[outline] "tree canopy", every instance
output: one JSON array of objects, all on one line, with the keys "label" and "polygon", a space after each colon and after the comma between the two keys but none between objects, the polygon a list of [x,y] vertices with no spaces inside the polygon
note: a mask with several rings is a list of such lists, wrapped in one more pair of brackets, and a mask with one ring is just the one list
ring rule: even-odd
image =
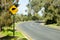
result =
[{"label": "tree canopy", "polygon": [[[44,16],[45,20],[47,20],[46,23],[48,20],[52,20],[49,22],[60,24],[60,0],[32,0],[31,3],[32,8],[37,14],[38,12],[41,8],[41,7],[45,7],[45,11]],[[56,22],[53,22],[54,21]]]}]

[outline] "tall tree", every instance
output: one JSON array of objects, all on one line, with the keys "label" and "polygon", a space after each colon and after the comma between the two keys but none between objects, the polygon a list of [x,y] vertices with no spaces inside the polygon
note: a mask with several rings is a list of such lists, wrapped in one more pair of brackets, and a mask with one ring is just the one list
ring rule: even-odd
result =
[{"label": "tall tree", "polygon": [[8,26],[9,25],[10,26],[12,22],[12,18],[11,15],[8,10],[9,8],[9,6],[11,6],[13,1],[11,0],[0,0],[1,1],[0,4],[0,31],[2,31],[2,27],[4,26]]},{"label": "tall tree", "polygon": [[[41,8],[41,7],[45,7],[44,19],[45,17],[47,21],[46,21],[47,23],[49,19],[51,22],[51,23],[55,23],[60,24],[60,15],[59,17],[60,13],[60,0],[55,1],[57,0],[32,0],[31,2],[32,8],[37,14],[38,12]],[[49,23],[50,23],[50,22],[49,21]]]}]

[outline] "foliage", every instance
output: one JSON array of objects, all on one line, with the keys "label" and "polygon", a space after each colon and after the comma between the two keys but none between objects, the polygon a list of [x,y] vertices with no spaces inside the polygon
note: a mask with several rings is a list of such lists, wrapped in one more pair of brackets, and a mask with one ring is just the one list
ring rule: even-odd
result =
[{"label": "foliage", "polygon": [[[0,31],[0,35],[1,35],[5,36],[0,39],[9,40],[14,39],[18,40],[18,38],[23,39],[21,38],[25,38],[23,34],[21,32],[15,31],[15,36],[17,37],[13,38],[13,32],[11,31],[13,31],[12,27],[8,27],[7,29],[7,27],[3,27],[4,30],[1,32]],[[8,39],[8,37],[9,37],[9,38]]]},{"label": "foliage", "polygon": [[44,18],[40,17],[40,14],[39,16],[36,12],[33,16],[31,14],[27,15],[18,15],[17,13],[16,18],[16,22],[22,21],[26,21],[37,20],[42,20]]},{"label": "foliage", "polygon": [[[8,5],[0,6],[0,31],[1,31],[3,26],[11,26],[11,25],[13,22],[11,13],[8,11],[9,7],[11,4]],[[12,2],[8,0],[5,0],[3,1],[6,1],[7,4],[7,2],[8,1],[8,3],[10,3]],[[1,2],[4,4],[5,4],[5,3]],[[2,5],[2,4],[1,3],[1,5]]]},{"label": "foliage", "polygon": [[[57,0],[57,1],[56,0],[33,0],[31,1],[31,5],[33,10],[35,11],[35,13],[38,13],[38,11],[41,9],[41,7],[45,7],[44,19],[46,20],[46,22],[48,22],[49,25],[51,21],[51,23],[57,23],[58,26],[60,24],[60,0]],[[50,20],[48,21],[48,20]],[[55,22],[54,22],[55,21]]]}]

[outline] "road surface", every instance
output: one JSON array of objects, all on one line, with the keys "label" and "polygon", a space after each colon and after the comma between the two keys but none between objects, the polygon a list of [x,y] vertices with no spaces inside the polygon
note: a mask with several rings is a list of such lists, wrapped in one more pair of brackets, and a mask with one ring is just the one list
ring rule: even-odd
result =
[{"label": "road surface", "polygon": [[49,28],[46,27],[41,25],[40,23],[30,22],[23,22],[25,23],[17,24],[18,27],[20,27],[18,28],[22,30],[32,38],[32,40],[60,40],[60,31],[58,30],[56,30]]}]

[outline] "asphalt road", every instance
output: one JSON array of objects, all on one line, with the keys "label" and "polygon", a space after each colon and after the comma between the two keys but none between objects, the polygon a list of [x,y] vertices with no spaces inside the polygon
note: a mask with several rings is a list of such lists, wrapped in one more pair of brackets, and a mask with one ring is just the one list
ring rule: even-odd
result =
[{"label": "asphalt road", "polygon": [[58,30],[53,29],[42,26],[40,23],[30,22],[23,22],[25,23],[17,24],[20,30],[21,29],[22,30],[27,34],[34,40],[60,40],[60,31]]}]

